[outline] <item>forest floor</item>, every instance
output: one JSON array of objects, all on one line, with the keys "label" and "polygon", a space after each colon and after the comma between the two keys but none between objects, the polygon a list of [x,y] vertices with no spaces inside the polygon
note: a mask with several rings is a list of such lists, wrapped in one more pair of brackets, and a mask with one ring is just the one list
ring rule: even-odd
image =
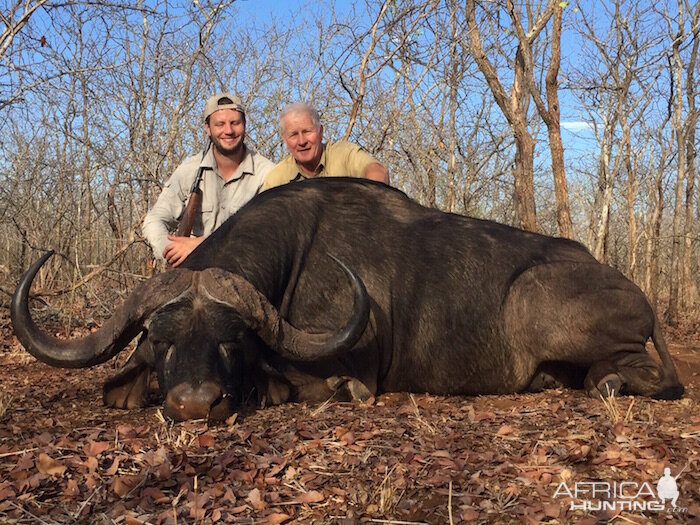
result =
[{"label": "forest floor", "polygon": [[[101,401],[102,383],[117,370],[117,362],[82,370],[52,369],[25,353],[13,335],[6,309],[0,309],[0,524],[111,523],[193,525],[216,523],[418,524],[487,523],[698,523],[700,512],[700,324],[685,323],[685,330],[665,330],[686,392],[683,399],[671,402],[620,396],[609,406],[578,391],[555,390],[537,394],[467,397],[397,394],[382,395],[366,404],[330,401],[321,405],[293,404],[246,411],[215,427],[201,420],[175,424],[164,419],[158,407],[127,411],[104,408]],[[667,466],[677,478],[678,498],[675,509],[656,510],[657,483]],[[585,510],[584,506],[599,507],[606,498],[612,510]]]}]

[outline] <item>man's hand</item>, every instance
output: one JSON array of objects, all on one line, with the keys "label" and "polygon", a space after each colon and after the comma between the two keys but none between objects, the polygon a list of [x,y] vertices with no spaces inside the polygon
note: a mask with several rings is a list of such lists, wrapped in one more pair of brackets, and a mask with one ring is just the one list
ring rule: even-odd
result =
[{"label": "man's hand", "polygon": [[171,242],[166,247],[163,252],[163,256],[170,267],[178,267],[197,246],[203,241],[204,237],[184,237],[172,235],[168,235],[168,238]]}]

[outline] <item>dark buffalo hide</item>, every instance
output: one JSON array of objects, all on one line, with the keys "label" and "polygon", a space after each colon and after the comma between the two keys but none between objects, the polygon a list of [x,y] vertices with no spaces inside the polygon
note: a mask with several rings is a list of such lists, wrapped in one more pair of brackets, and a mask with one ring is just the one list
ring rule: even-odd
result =
[{"label": "dark buffalo hide", "polygon": [[[404,391],[470,395],[518,392],[556,386],[582,387],[595,396],[619,392],[674,399],[683,393],[652,307],[640,289],[616,270],[600,263],[578,242],[531,233],[493,222],[445,213],[419,205],[399,191],[375,182],[345,178],[325,178],[286,185],[260,194],[211,235],[188,257],[182,269],[166,272],[141,285],[95,337],[61,344],[34,326],[26,308],[28,287],[34,274],[27,272],[12,303],[13,322],[21,341],[31,353],[55,366],[88,366],[109,359],[141,333],[140,344],[121,373],[105,385],[105,401],[112,406],[129,407],[143,405],[150,371],[156,370],[168,413],[175,418],[224,417],[253,394],[269,403],[324,399],[333,394],[362,399],[381,392]],[[658,364],[644,349],[651,337],[662,362]]]}]

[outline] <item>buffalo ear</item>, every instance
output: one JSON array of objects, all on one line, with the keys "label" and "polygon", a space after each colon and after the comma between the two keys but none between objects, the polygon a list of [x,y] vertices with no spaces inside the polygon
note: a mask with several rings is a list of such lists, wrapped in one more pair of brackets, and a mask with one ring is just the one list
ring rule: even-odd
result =
[{"label": "buffalo ear", "polygon": [[136,349],[116,376],[109,378],[103,386],[103,402],[105,406],[124,409],[138,408],[146,406],[150,385],[150,378],[154,365],[154,357],[151,345],[147,338],[147,334],[143,333]]}]

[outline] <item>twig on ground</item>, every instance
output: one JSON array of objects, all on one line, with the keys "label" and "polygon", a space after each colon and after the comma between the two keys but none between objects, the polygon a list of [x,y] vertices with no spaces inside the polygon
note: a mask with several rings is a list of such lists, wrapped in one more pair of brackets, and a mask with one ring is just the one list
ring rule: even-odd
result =
[{"label": "twig on ground", "polygon": [[385,523],[389,525],[429,525],[424,521],[407,521],[387,520],[383,520],[376,518],[372,518],[369,523]]},{"label": "twig on ground", "polygon": [[37,522],[46,525],[57,525],[57,522],[52,521],[45,521],[41,518],[35,515],[23,507],[14,503],[12,500],[8,500],[9,505],[17,509],[24,514],[28,516]]},{"label": "twig on ground", "polygon": [[449,482],[448,504],[448,511],[449,521],[450,525],[454,525],[453,517],[452,512],[452,481]]},{"label": "twig on ground", "polygon": [[432,435],[436,433],[435,427],[423,419],[420,413],[419,408],[412,392],[409,396],[411,400],[412,404],[414,408],[416,418],[419,422],[421,424],[427,428]]},{"label": "twig on ground", "polygon": [[98,491],[100,487],[97,487],[92,493],[81,505],[74,515],[74,519],[77,519],[80,515],[85,507]]},{"label": "twig on ground", "polygon": [[0,458],[8,457],[12,456],[19,455],[37,450],[38,450],[38,447],[32,447],[34,448],[25,449],[17,451],[4,453],[0,454]]}]

